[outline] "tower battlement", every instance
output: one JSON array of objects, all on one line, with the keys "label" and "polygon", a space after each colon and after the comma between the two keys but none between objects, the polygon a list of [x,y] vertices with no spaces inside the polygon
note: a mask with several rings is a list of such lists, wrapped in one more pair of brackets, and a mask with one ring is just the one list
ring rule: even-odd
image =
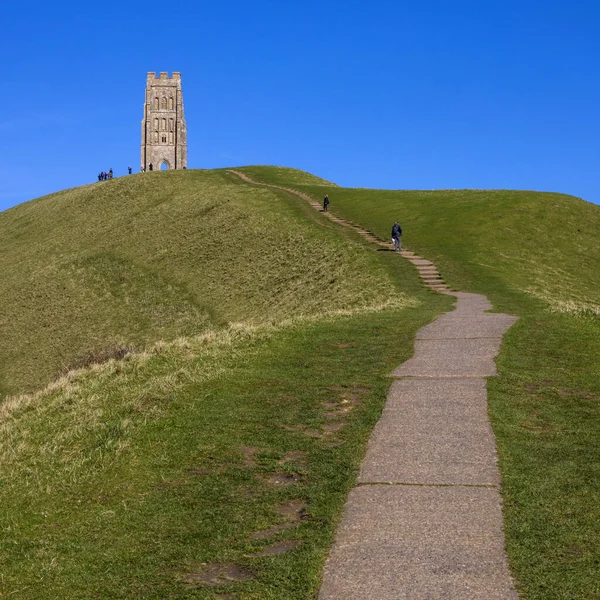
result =
[{"label": "tower battlement", "polygon": [[150,164],[153,170],[159,170],[164,166],[169,169],[180,169],[187,168],[187,160],[186,125],[184,114],[180,72],[172,72],[171,76],[166,72],[147,72],[146,93],[144,108],[144,116],[142,124],[141,165],[142,170],[150,170]]},{"label": "tower battlement", "polygon": [[181,84],[181,72],[172,72],[172,76],[169,76],[168,72],[161,72],[158,74],[155,72],[147,72],[147,86],[154,85],[159,85],[163,83],[168,84],[174,84],[172,83]]}]

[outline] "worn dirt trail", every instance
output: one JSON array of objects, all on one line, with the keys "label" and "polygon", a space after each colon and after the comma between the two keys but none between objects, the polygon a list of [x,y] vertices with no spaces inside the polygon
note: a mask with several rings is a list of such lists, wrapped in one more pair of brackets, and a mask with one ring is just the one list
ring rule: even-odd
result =
[{"label": "worn dirt trail", "polygon": [[[415,265],[426,286],[457,298],[456,309],[442,315],[417,333],[414,355],[390,374],[395,380],[390,389],[384,411],[371,437],[355,488],[350,492],[339,529],[324,571],[319,600],[513,600],[518,598],[507,564],[501,506],[500,481],[494,436],[488,419],[486,378],[497,374],[494,360],[506,331],[517,319],[510,315],[485,312],[493,308],[485,296],[450,291],[433,263],[408,251],[400,253]],[[382,247],[392,248],[372,233],[329,213],[322,213],[333,221],[355,230],[366,239]],[[298,195],[320,211],[320,204],[301,192],[279,186],[260,184]],[[258,184],[241,173],[230,171],[250,183]]]}]

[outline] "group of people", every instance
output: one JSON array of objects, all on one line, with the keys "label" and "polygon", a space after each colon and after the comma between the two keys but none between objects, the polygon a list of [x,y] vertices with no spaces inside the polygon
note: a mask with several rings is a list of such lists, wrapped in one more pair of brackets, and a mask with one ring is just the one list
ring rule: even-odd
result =
[{"label": "group of people", "polygon": [[[99,173],[98,177],[98,181],[102,181],[110,179],[114,178],[113,177],[113,170],[112,168],[108,170],[110,171],[104,172],[104,171]],[[132,168],[130,165],[128,168],[128,174],[131,175],[132,173]]]},{"label": "group of people", "polygon": [[[401,243],[402,229],[399,223],[395,222],[392,228],[391,236],[392,238],[392,242],[394,247],[394,251],[399,252],[401,251]],[[328,195],[326,194],[323,200],[323,212],[328,212],[328,209],[330,202]]]}]

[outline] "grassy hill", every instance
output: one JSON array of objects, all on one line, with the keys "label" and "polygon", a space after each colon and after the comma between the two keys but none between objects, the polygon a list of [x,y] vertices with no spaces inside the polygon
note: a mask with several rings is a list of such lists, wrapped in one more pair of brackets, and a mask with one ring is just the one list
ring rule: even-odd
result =
[{"label": "grassy hill", "polygon": [[1,379],[9,395],[0,406],[0,524],[1,596],[24,598],[213,598],[234,592],[239,598],[275,599],[316,597],[323,561],[369,434],[385,401],[389,370],[410,356],[416,330],[450,305],[450,300],[423,288],[412,266],[390,254],[373,252],[358,235],[335,226],[297,198],[248,185],[223,171],[146,173],[58,193],[0,213],[1,304]]},{"label": "grassy hill", "polygon": [[[497,288],[508,294],[527,295],[540,300],[552,311],[576,314],[600,314],[600,246],[595,241],[600,221],[600,207],[567,195],[524,191],[486,190],[396,191],[363,189],[347,189],[321,184],[315,186],[307,182],[290,181],[287,185],[319,198],[328,192],[331,202],[330,209],[345,218],[368,227],[383,239],[389,239],[393,222],[398,219],[404,227],[404,240],[413,250],[425,254],[443,270],[446,277],[460,289],[481,290],[487,293]],[[281,177],[273,174],[269,167],[238,168],[257,181],[282,185]]]},{"label": "grassy hill", "polygon": [[[58,193],[27,203],[0,214],[0,339],[0,386],[7,393],[36,389],[74,365],[130,347],[142,349],[146,343],[197,334],[210,327],[240,320],[256,322],[382,302],[394,296],[394,285],[376,260],[329,229],[314,227],[297,206],[282,201],[270,190],[245,187],[224,172],[151,173],[113,180]],[[294,182],[300,175],[292,171]]]},{"label": "grassy hill", "polygon": [[[393,253],[375,252],[351,231],[336,227],[295,196],[247,184],[223,171],[147,173],[69,190],[0,213],[1,316],[0,379],[8,396],[0,407],[1,539],[0,595],[24,598],[218,598],[295,599],[316,597],[322,564],[370,432],[379,415],[389,383],[386,373],[411,355],[415,331],[450,306],[450,299],[423,289],[412,267]],[[509,191],[464,191],[408,192],[341,188],[300,171],[265,167],[239,168],[255,179],[301,190],[317,198],[329,193],[331,211],[364,226],[387,240],[394,219],[403,223],[405,245],[434,261],[454,289],[485,293],[499,309],[521,316],[505,339],[498,361],[500,377],[488,381],[490,412],[500,454],[509,558],[523,600],[600,598],[597,574],[600,551],[600,252],[595,240],[600,224],[600,208],[565,195]],[[82,367],[59,377],[69,365]]]},{"label": "grassy hill", "polygon": [[[600,246],[596,240],[600,225],[600,207],[567,195],[526,191],[484,190],[392,191],[289,184],[318,199],[328,192],[331,211],[388,239],[392,223],[399,219],[404,229],[404,244],[433,261],[454,289],[486,294],[497,308],[521,317],[507,335],[497,362],[501,376],[488,382],[490,414],[498,445],[502,473],[509,558],[523,599],[600,598],[599,562],[600,550]],[[254,179],[279,184],[268,169],[252,168]]]},{"label": "grassy hill", "polygon": [[243,170],[251,179],[260,180],[266,172],[268,175],[268,179],[271,184],[288,186],[303,185],[338,187],[336,184],[307,172],[296,169],[284,167],[264,166],[245,166],[247,167],[233,168],[235,170]]}]

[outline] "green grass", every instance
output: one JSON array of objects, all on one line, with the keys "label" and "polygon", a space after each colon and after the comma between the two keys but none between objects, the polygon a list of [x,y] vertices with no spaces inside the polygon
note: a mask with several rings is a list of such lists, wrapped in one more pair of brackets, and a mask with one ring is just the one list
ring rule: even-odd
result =
[{"label": "green grass", "polygon": [[[457,290],[485,293],[498,309],[521,316],[519,322],[507,333],[498,362],[500,376],[488,382],[490,414],[499,449],[509,558],[522,598],[529,600],[600,599],[600,346],[600,248],[596,240],[600,225],[600,207],[562,194],[510,191],[393,191],[333,188],[298,185],[294,186],[318,199],[329,192],[331,212],[370,229],[386,240],[395,220],[401,221],[405,246],[434,261],[445,278]],[[254,170],[254,177],[271,183],[269,169]]]},{"label": "green grass", "polygon": [[[430,320],[446,299],[436,297],[429,307],[383,311],[297,323],[281,328],[263,328],[218,334],[209,342],[199,338],[97,368],[92,375],[83,372],[33,400],[17,402],[3,428],[3,472],[12,474],[0,489],[2,502],[0,555],[3,566],[1,593],[22,598],[215,598],[215,592],[237,592],[239,598],[271,599],[316,598],[322,565],[347,493],[354,480],[366,440],[381,411],[389,383],[387,372],[411,355],[415,329]],[[214,589],[185,582],[206,563],[233,563],[250,571],[249,581]],[[305,504],[305,517],[296,526],[255,541],[250,535],[283,522],[276,506],[297,499]],[[279,539],[299,543],[291,552],[274,557],[250,557]],[[296,483],[275,485],[268,478],[282,472],[298,478]],[[330,423],[344,425],[339,431],[327,432]],[[252,460],[244,457],[250,447],[256,451]]]},{"label": "green grass", "polygon": [[[600,207],[563,194],[496,190],[392,191],[289,184],[319,199],[327,192],[331,201],[330,210],[336,214],[366,227],[385,240],[391,237],[391,228],[395,220],[399,220],[404,228],[403,243],[412,250],[426,254],[441,270],[446,278],[460,289],[480,290],[491,295],[497,289],[502,292],[496,302],[505,301],[508,294],[520,298],[525,294],[542,301],[552,311],[576,314],[600,314],[600,245],[594,242],[600,223]],[[260,182],[279,183],[281,177],[273,177],[267,167],[239,168]]]},{"label": "green grass", "polygon": [[[450,299],[424,290],[411,266],[393,254],[369,250],[355,234],[333,225],[295,196],[246,184],[224,171],[144,174],[58,193],[0,214],[0,298],[4,306],[0,322],[0,393],[13,394],[0,408],[2,526],[0,596],[31,598],[213,598],[233,592],[238,598],[315,599],[323,561],[372,427],[379,416],[389,382],[387,372],[411,355],[415,330],[451,305]],[[600,287],[599,208],[567,195],[512,191],[467,191],[407,192],[340,188],[300,171],[262,167],[239,169],[256,179],[302,190],[319,199],[328,192],[333,213],[365,226],[387,241],[394,220],[403,223],[405,245],[433,260],[454,289],[485,293],[498,309],[521,317],[506,336],[498,361],[500,376],[488,382],[490,412],[500,455],[509,559],[523,600],[600,599],[598,576],[600,549]],[[247,570],[248,580],[214,588],[197,583],[203,563],[233,564]],[[305,504],[305,518],[257,540],[251,534],[286,522],[277,507],[293,499]],[[273,557],[252,556],[274,541],[296,541],[292,551]],[[105,362],[56,378],[64,365],[82,365],[96,357]],[[135,350],[122,361],[105,358],[129,346]],[[268,478],[286,472],[293,483],[275,485]]]},{"label": "green grass", "polygon": [[121,346],[143,348],[147,343],[197,334],[208,328],[236,321],[261,322],[294,315],[315,314],[326,308],[352,308],[392,298],[396,289],[376,258],[330,228],[306,220],[299,204],[283,200],[272,191],[242,184],[239,179],[222,172],[188,171],[136,175],[57,193],[0,213],[0,339],[0,390],[10,393],[36,389],[86,357]]},{"label": "green grass", "polygon": [[[0,214],[2,268],[8,275],[0,287],[4,304],[2,380],[11,394],[0,406],[0,528],[0,598],[214,598],[234,592],[237,598],[284,599],[316,598],[322,566],[348,491],[353,484],[370,432],[384,404],[391,369],[411,355],[416,330],[451,305],[450,299],[425,290],[412,267],[392,254],[375,252],[352,232],[335,226],[293,195],[257,188],[223,172],[150,173],[63,192]],[[235,565],[248,574],[248,580],[212,587],[198,581],[204,564]],[[294,541],[295,548],[276,556],[253,556],[278,541]],[[281,515],[281,506],[293,500],[303,510],[298,520]],[[83,365],[56,379],[61,363]],[[258,539],[251,534],[288,524]],[[111,355],[130,348],[125,358],[110,359]],[[290,478],[289,484],[270,481],[273,476]],[[48,382],[35,392],[13,395]]]},{"label": "green grass", "polygon": [[259,180],[265,172],[268,173],[269,183],[289,187],[296,185],[315,185],[333,187],[337,187],[335,184],[310,173],[296,169],[284,167],[276,167],[270,166],[266,167],[260,166],[252,166],[248,167],[233,167],[234,170],[242,171],[252,179]]}]

